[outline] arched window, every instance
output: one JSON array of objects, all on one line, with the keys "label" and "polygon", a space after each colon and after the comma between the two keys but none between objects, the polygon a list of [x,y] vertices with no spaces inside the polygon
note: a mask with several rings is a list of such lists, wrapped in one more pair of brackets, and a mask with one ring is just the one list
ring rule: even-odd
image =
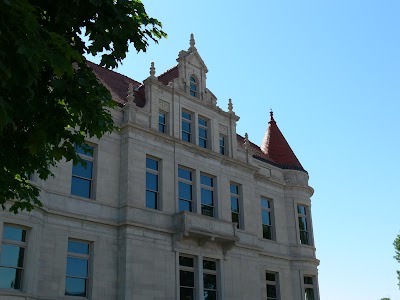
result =
[{"label": "arched window", "polygon": [[198,85],[196,80],[194,76],[190,76],[190,95],[194,97],[197,97],[197,85]]}]

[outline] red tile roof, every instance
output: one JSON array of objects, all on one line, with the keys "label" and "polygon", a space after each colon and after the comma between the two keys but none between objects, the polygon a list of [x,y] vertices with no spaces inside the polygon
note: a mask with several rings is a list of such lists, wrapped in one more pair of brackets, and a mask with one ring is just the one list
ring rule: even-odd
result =
[{"label": "red tile roof", "polygon": [[[130,83],[132,84],[134,89],[140,89],[141,83],[117,72],[109,70],[94,63],[87,60],[87,65],[92,68],[97,77],[103,82],[113,95],[118,96],[113,99],[120,104],[126,104],[126,97],[128,92],[128,88]],[[135,91],[135,102],[139,107],[143,107],[145,103],[144,92]]]},{"label": "red tile roof", "polygon": [[176,66],[166,71],[162,74],[158,76],[158,80],[162,82],[164,85],[168,85],[172,80],[179,77],[179,73],[178,66],[177,64]]},{"label": "red tile roof", "polygon": [[270,112],[270,118],[269,125],[265,134],[264,139],[260,148],[263,154],[269,159],[283,167],[283,168],[296,169],[305,171],[301,164],[294,153],[283,135],[277,125],[273,117],[273,112]]}]

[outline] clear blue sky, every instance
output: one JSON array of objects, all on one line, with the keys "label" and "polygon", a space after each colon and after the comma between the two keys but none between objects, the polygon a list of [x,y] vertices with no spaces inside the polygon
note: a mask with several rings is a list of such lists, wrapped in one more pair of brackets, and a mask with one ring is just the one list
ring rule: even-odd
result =
[{"label": "clear blue sky", "polygon": [[189,35],[194,32],[197,49],[208,67],[207,86],[218,98],[218,105],[226,111],[228,99],[232,98],[235,111],[241,118],[238,124],[238,134],[248,133],[251,140],[260,145],[268,124],[270,107],[274,112],[275,120],[302,164],[310,175],[310,184],[316,190],[312,200],[314,231],[318,257],[321,261],[319,274],[321,300],[377,300],[385,296],[395,300],[400,300],[395,270],[400,268],[394,259],[393,241],[400,230],[400,120],[400,0],[329,0],[287,1],[283,0],[233,1],[218,0],[187,1],[181,0],[143,1],[149,14],[162,22],[169,37],[158,44],[151,43],[148,53],[139,55],[132,49],[119,72],[140,81],[148,76],[150,62],[154,60],[157,75],[175,65],[178,52],[189,47]]}]

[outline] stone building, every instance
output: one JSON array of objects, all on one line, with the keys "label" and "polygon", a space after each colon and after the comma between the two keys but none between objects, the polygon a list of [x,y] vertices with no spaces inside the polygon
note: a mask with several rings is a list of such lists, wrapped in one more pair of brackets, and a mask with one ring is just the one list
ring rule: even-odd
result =
[{"label": "stone building", "polygon": [[176,66],[156,77],[153,63],[150,69],[150,76],[142,83],[89,62],[100,81],[111,91],[114,100],[120,104],[112,112],[115,123],[121,129],[98,139],[88,139],[87,144],[93,154],[82,148],[75,149],[87,163],[86,167],[63,161],[53,170],[55,177],[45,181],[33,177],[32,182],[40,187],[43,207],[32,212],[15,215],[0,210],[0,299],[52,300],[61,299],[110,299],[165,300],[215,299],[246,300],[257,299],[306,300],[319,299],[317,267],[319,263],[315,256],[310,199],[314,191],[308,184],[308,176],[279,129],[271,112],[267,131],[260,147],[236,133],[237,116],[230,100],[227,112],[218,107],[216,96],[207,88],[206,79],[207,67],[197,51],[192,35],[189,50],[179,52]]}]

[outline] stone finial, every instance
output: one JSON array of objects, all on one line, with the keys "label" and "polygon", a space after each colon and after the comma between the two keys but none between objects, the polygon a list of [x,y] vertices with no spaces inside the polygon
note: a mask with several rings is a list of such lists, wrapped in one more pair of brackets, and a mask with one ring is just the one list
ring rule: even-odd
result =
[{"label": "stone finial", "polygon": [[248,136],[248,133],[245,133],[244,148],[247,150],[251,149],[250,148],[250,144]]},{"label": "stone finial", "polygon": [[274,122],[275,122],[273,115],[273,112],[271,108],[270,110],[270,119],[269,123]]},{"label": "stone finial", "polygon": [[191,33],[190,38],[190,47],[191,49],[195,48],[195,41],[193,33]]},{"label": "stone finial", "polygon": [[154,62],[151,62],[150,72],[150,76],[153,77],[155,77],[155,71]]},{"label": "stone finial", "polygon": [[233,100],[229,99],[228,104],[228,108],[229,112],[233,112],[233,106],[232,101]]},{"label": "stone finial", "polygon": [[134,88],[132,83],[129,83],[128,89],[127,96],[126,98],[128,103],[133,102],[135,100],[134,93]]}]

